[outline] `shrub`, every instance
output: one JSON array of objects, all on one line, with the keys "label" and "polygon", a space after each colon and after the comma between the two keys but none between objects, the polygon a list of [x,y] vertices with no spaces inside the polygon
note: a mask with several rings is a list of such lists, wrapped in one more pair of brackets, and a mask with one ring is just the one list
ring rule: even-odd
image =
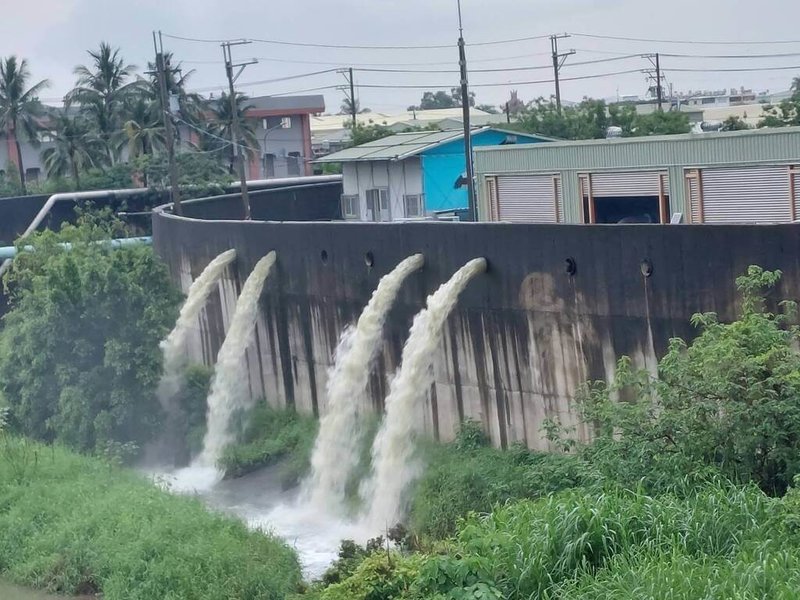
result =
[{"label": "shrub", "polygon": [[519,444],[506,451],[486,446],[488,442],[479,429],[477,435],[473,424],[468,423],[452,444],[428,447],[426,455],[427,467],[413,494],[410,517],[410,523],[415,532],[438,539],[445,538],[455,533],[457,521],[471,512],[489,513],[496,504],[513,499],[536,498],[567,488],[597,485],[601,477],[585,462],[577,456],[531,452]]},{"label": "shrub", "polygon": [[[795,311],[793,303],[781,303],[788,313],[779,315],[766,311],[765,292],[778,282],[781,274],[750,266],[746,275],[736,280],[743,299],[739,320],[729,324],[720,323],[713,312],[694,316],[692,321],[702,331],[690,345],[679,339],[672,339],[667,355],[659,362],[659,379],[652,379],[647,372],[633,370],[628,359],[621,359],[616,379],[611,385],[595,383],[583,394],[584,417],[595,425],[600,441],[588,450],[595,458],[606,452],[605,466],[617,465],[619,471],[642,475],[655,465],[655,473],[666,481],[677,481],[681,472],[691,472],[705,480],[710,467],[739,482],[755,481],[766,493],[781,495],[800,469],[800,454],[796,451],[800,440],[800,354],[795,350],[800,338],[797,328],[788,326],[787,318]],[[627,401],[619,402],[614,398],[621,392]]]},{"label": "shrub", "polygon": [[282,479],[286,487],[296,484],[308,470],[310,463],[310,457],[317,429],[316,420],[312,417],[302,416],[290,409],[272,409],[263,400],[240,420],[246,424],[243,429],[240,442],[229,446],[225,450],[219,464],[228,477],[239,477],[263,467],[271,465],[284,460]]},{"label": "shrub", "polygon": [[177,318],[178,292],[173,288],[166,269],[150,247],[140,245],[114,249],[100,241],[126,234],[120,223],[84,213],[76,226],[65,226],[59,234],[49,231],[35,234],[19,244],[33,245],[33,251],[20,252],[6,278],[11,304],[0,337],[0,389],[9,408],[12,423],[25,434],[43,440],[57,440],[77,449],[103,451],[110,442],[135,443],[139,446],[151,437],[162,418],[154,392],[161,371],[161,355],[158,344]]}]

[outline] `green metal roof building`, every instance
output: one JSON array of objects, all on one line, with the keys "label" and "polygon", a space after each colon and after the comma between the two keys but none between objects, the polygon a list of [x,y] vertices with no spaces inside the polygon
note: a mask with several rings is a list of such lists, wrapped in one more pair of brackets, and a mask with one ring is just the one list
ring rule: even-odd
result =
[{"label": "green metal roof building", "polygon": [[678,212],[683,223],[761,223],[792,222],[800,219],[800,127],[778,129],[561,142],[523,146],[475,147],[479,218],[484,221],[590,223],[650,222],[668,224]]}]

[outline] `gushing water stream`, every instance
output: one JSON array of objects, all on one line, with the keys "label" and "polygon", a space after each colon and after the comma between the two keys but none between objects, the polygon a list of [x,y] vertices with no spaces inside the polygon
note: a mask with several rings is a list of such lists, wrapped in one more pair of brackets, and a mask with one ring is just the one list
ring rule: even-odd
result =
[{"label": "gushing water stream", "polygon": [[160,344],[163,355],[163,374],[157,389],[157,396],[168,417],[175,417],[176,408],[173,402],[182,385],[183,369],[186,365],[186,339],[209,295],[227,266],[236,258],[235,249],[229,249],[213,259],[191,285],[175,326],[169,334]]},{"label": "gushing water stream", "polygon": [[362,431],[359,415],[366,409],[365,392],[372,366],[380,349],[385,321],[403,282],[412,273],[422,267],[425,258],[420,254],[415,254],[402,261],[389,273],[382,277],[369,302],[361,314],[355,326],[348,326],[342,334],[334,356],[334,364],[329,373],[327,388],[327,410],[320,422],[320,428],[311,459],[311,474],[306,484],[306,492],[310,505],[343,513],[345,506],[345,485],[359,458],[359,447]]},{"label": "gushing water stream", "polygon": [[237,410],[249,408],[250,400],[247,386],[248,378],[244,359],[246,350],[252,341],[254,335],[258,303],[264,283],[276,260],[276,253],[272,251],[258,261],[242,287],[230,326],[219,352],[208,399],[207,418],[207,428],[202,452],[198,459],[198,464],[214,468],[224,449],[234,439],[230,430],[230,419]]},{"label": "gushing water stream", "polygon": [[409,485],[419,475],[421,467],[413,456],[415,435],[419,429],[419,406],[426,396],[433,382],[432,360],[441,338],[444,323],[457,302],[459,295],[474,276],[485,271],[487,264],[485,258],[477,258],[468,262],[434,293],[428,297],[426,308],[415,317],[408,339],[403,349],[401,366],[390,385],[390,390],[385,402],[386,412],[382,425],[374,441],[372,451],[372,474],[362,487],[362,499],[369,508],[364,523],[375,531],[382,531],[387,525],[392,526],[402,518],[404,495]]}]

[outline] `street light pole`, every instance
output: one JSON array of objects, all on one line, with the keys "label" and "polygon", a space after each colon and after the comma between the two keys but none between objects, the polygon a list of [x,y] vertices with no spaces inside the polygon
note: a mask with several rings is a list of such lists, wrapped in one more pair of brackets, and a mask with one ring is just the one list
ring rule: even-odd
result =
[{"label": "street light pole", "polygon": [[471,135],[470,110],[467,67],[461,7],[461,1],[457,0],[459,27],[459,37],[458,42],[459,56],[462,109],[464,132],[464,148],[466,168],[468,203],[468,220],[477,221],[476,204],[474,170]]}]

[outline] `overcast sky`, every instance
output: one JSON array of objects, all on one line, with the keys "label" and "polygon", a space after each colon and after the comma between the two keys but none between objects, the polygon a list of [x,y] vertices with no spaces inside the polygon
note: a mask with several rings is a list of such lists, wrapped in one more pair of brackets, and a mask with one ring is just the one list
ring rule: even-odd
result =
[{"label": "overcast sky", "polygon": [[[344,84],[344,78],[335,72],[280,82],[250,85],[254,82],[353,65],[379,64],[383,68],[450,71],[441,73],[356,72],[360,102],[374,110],[399,111],[418,101],[423,89],[372,88],[367,85],[450,87],[458,85],[456,0],[213,0],[31,0],[10,3],[0,26],[0,55],[17,54],[28,60],[35,79],[48,78],[52,84],[42,97],[49,101],[59,98],[74,85],[73,67],[87,61],[86,50],[97,46],[101,40],[120,47],[126,60],[142,67],[153,57],[152,30],[188,37],[217,39],[252,38],[327,44],[412,46],[453,44],[442,49],[380,50],[322,49],[258,43],[234,48],[236,59],[262,58],[258,64],[247,67],[239,80],[241,89],[251,95],[277,94]],[[666,40],[697,41],[800,40],[800,0],[675,0],[657,3],[640,0],[462,0],[466,43],[480,43],[565,32]],[[647,68],[646,59],[636,58],[580,66],[572,63],[654,52],[700,55],[796,54],[782,57],[755,57],[747,59],[662,57],[664,72],[676,90],[745,87],[783,91],[800,69],[745,72],[670,72],[670,68],[718,69],[800,66],[800,43],[753,45],[710,45],[637,42],[573,36],[560,42],[562,50],[575,49],[561,73],[566,78]],[[515,87],[524,100],[552,94],[552,83],[506,84],[551,79],[553,71],[546,69],[475,73],[479,69],[534,67],[550,65],[548,39],[512,43],[472,46],[467,49],[472,84],[504,84],[499,86],[473,88],[480,103],[501,104]],[[190,87],[206,91],[225,83],[219,44],[188,42],[164,38],[165,47],[188,69],[195,69]],[[645,93],[647,86],[644,74],[638,72],[593,79],[564,81],[561,95],[566,99]],[[330,88],[315,93],[324,93],[328,111],[337,112],[342,99],[342,92]]]}]

